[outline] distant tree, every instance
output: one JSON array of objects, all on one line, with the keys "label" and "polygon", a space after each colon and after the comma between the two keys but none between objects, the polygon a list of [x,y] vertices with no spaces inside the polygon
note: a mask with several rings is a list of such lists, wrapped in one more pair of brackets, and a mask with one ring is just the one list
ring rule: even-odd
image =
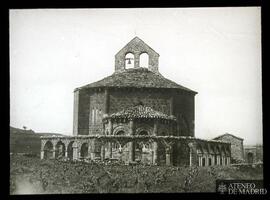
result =
[{"label": "distant tree", "polygon": [[28,128],[25,126],[23,126],[23,129],[26,130]]}]

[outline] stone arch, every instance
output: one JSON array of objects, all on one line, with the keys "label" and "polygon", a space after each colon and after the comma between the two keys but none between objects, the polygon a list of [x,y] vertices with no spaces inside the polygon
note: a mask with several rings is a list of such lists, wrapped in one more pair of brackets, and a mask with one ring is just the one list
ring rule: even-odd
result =
[{"label": "stone arch", "polygon": [[162,131],[161,134],[161,136],[166,136],[167,135],[165,131]]},{"label": "stone arch", "polygon": [[220,156],[221,155],[220,161],[220,165],[225,165],[225,161],[226,155],[225,147],[222,145],[220,149],[220,154],[221,152]]},{"label": "stone arch", "polygon": [[141,130],[139,133],[138,131],[138,135],[149,135],[149,132],[146,130]]},{"label": "stone arch", "polygon": [[118,151],[121,146],[121,143],[118,141],[115,141],[111,142],[111,143],[113,151]]},{"label": "stone arch", "polygon": [[140,54],[139,63],[140,67],[148,68],[149,66],[149,56],[147,52],[143,52]]},{"label": "stone arch", "polygon": [[215,150],[213,145],[211,144],[209,144],[208,147],[209,152],[208,159],[208,165],[210,166],[215,165],[215,158],[216,160],[215,155]]},{"label": "stone arch", "polygon": [[153,163],[153,142],[151,141],[145,140],[142,140],[134,142],[135,147],[135,161],[143,163],[149,163],[147,164]]},{"label": "stone arch", "polygon": [[135,68],[139,67],[139,55],[143,52],[144,52],[148,53],[149,57],[149,65],[148,69],[153,72],[156,73],[158,73],[158,64],[159,54],[156,52],[139,38],[137,37],[135,37],[118,52],[115,56],[115,70],[116,72],[120,72],[124,70],[125,66],[125,61],[124,59],[127,52],[131,52],[134,53],[135,58]]},{"label": "stone arch", "polygon": [[208,159],[208,165],[211,166],[213,165],[212,159],[213,158],[209,156]]},{"label": "stone arch", "polygon": [[220,150],[221,150],[220,154],[221,152],[221,156],[226,156],[226,151],[224,146],[221,146]]},{"label": "stone arch", "polygon": [[216,145],[215,149],[216,149],[215,153],[216,151],[215,156],[215,163],[216,165],[220,165],[221,163],[222,158],[221,160],[222,156],[221,149],[220,145]]},{"label": "stone arch", "polygon": [[89,156],[88,153],[89,146],[88,142],[83,142],[85,143],[82,143],[80,150],[80,157],[84,159],[88,157]]},{"label": "stone arch", "polygon": [[219,145],[217,145],[216,148],[216,153],[217,155],[221,155],[221,149]]},{"label": "stone arch", "polygon": [[70,141],[67,146],[67,156],[71,161],[73,158],[73,147],[74,141]]},{"label": "stone arch", "polygon": [[197,153],[199,154],[203,154],[203,150],[202,145],[198,143],[197,146]]},{"label": "stone arch", "polygon": [[116,126],[113,130],[113,135],[120,135],[118,133],[122,131],[123,131],[126,136],[128,134],[128,130],[126,126],[122,125],[120,125]]},{"label": "stone arch", "polygon": [[202,144],[202,147],[204,154],[209,154],[209,149],[207,144]]},{"label": "stone arch", "polygon": [[206,161],[205,157],[202,157],[202,166],[206,166]]},{"label": "stone arch", "polygon": [[48,140],[49,141],[46,141],[43,148],[44,152],[44,159],[49,159],[53,158],[53,153],[54,149],[52,141]]},{"label": "stone arch", "polygon": [[117,135],[125,135],[125,131],[122,129],[120,130],[119,130],[114,134]]},{"label": "stone arch", "polygon": [[[112,142],[107,142],[106,145],[110,144],[113,152],[113,154],[119,153],[119,150],[121,153],[122,149],[126,149],[127,147],[126,143],[125,145],[121,144],[117,139],[115,140],[110,141]],[[124,125],[120,125],[116,127],[115,127],[113,131],[113,135],[127,135],[128,133],[127,127],[123,126]]]},{"label": "stone arch", "polygon": [[55,148],[55,158],[60,158],[65,156],[65,146],[64,142],[63,142],[60,140],[56,143]]},{"label": "stone arch", "polygon": [[125,55],[125,69],[134,68],[135,64],[135,57],[133,53],[131,52],[127,52]]},{"label": "stone arch", "polygon": [[138,127],[135,131],[135,135],[140,135],[140,133],[147,133],[147,135],[152,135],[152,128],[149,126],[143,125],[145,126],[142,126]]},{"label": "stone arch", "polygon": [[249,163],[253,163],[254,161],[254,154],[252,152],[248,152],[247,155],[247,162]]}]

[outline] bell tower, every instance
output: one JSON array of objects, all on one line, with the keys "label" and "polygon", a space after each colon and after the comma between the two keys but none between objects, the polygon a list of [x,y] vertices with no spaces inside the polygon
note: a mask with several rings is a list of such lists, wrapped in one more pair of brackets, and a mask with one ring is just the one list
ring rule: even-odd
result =
[{"label": "bell tower", "polygon": [[151,71],[155,73],[159,74],[158,68],[158,64],[159,54],[156,52],[143,41],[139,38],[135,37],[126,45],[115,55],[115,71],[116,73],[124,71],[129,68],[133,68],[145,67],[147,68]]}]

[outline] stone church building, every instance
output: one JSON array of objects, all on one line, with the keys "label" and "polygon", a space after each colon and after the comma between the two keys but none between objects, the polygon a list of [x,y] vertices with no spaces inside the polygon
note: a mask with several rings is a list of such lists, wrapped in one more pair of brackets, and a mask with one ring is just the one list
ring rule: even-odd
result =
[{"label": "stone church building", "polygon": [[194,99],[197,92],[182,86],[164,77],[159,71],[159,54],[155,51],[139,38],[135,37],[118,52],[115,56],[115,72],[102,80],[74,89],[73,136],[65,136],[41,137],[41,159],[65,157],[72,160],[117,160],[124,163],[139,163],[159,165],[196,165],[200,166],[223,165],[229,165],[231,156],[231,146],[229,142],[217,140],[206,140],[195,138],[194,129]]}]

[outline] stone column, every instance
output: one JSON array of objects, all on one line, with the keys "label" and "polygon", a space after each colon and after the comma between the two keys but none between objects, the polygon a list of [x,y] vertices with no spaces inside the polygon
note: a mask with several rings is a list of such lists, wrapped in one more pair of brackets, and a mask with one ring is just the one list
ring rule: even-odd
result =
[{"label": "stone column", "polygon": [[220,155],[217,155],[217,165],[220,165]]},{"label": "stone column", "polygon": [[189,166],[192,166],[192,148],[189,148]]},{"label": "stone column", "polygon": [[75,146],[73,143],[73,160],[77,160],[78,158],[78,147],[75,143]]},{"label": "stone column", "polygon": [[153,144],[153,164],[157,165],[158,163],[158,144],[159,143],[155,142]]},{"label": "stone column", "polygon": [[134,162],[135,160],[135,147],[134,142],[130,142],[129,147],[130,152],[129,153],[129,160],[130,162]]},{"label": "stone column", "polygon": [[65,151],[65,158],[68,158],[68,152],[66,148]]},{"label": "stone column", "polygon": [[88,148],[88,155],[89,155],[91,160],[94,160],[96,156],[95,155],[95,151],[96,145],[95,147],[96,143],[95,145],[95,140],[91,140],[89,143]]},{"label": "stone column", "polygon": [[112,158],[112,143],[110,141],[108,144],[109,158]]},{"label": "stone column", "polygon": [[105,158],[105,149],[104,144],[102,144],[101,149],[101,160],[103,161]]},{"label": "stone column", "polygon": [[207,154],[205,157],[206,163],[205,161],[205,166],[209,166],[209,156]]},{"label": "stone column", "polygon": [[143,149],[142,152],[142,157],[141,161],[142,163],[146,163],[146,153]]},{"label": "stone column", "polygon": [[140,66],[140,57],[139,53],[135,53],[134,56],[134,68],[139,68]]},{"label": "stone column", "polygon": [[52,158],[55,159],[56,157],[56,148],[54,144],[52,152]]},{"label": "stone column", "polygon": [[[109,119],[108,123],[109,131],[109,135],[112,135],[113,134],[112,131],[113,130],[112,123],[111,119]],[[112,142],[109,142],[108,144],[109,158],[112,158]]]},{"label": "stone column", "polygon": [[[158,164],[158,144],[157,142],[153,142],[153,164]],[[158,123],[156,120],[154,123],[153,135],[156,136],[157,136],[157,133]]]},{"label": "stone column", "polygon": [[166,152],[166,165],[169,166],[171,165],[171,153],[170,152]]},{"label": "stone column", "polygon": [[44,150],[41,150],[40,158],[43,159],[44,159]]},{"label": "stone column", "polygon": [[196,144],[192,142],[190,142],[189,144],[188,142],[189,152],[189,166],[191,166],[197,163],[197,157]]},{"label": "stone column", "polygon": [[[132,141],[131,140],[129,147],[129,161],[131,162],[135,161],[135,143]],[[134,121],[132,120],[131,119],[129,123],[130,127],[130,132],[131,130],[130,135],[133,136],[134,134]]]},{"label": "stone column", "polygon": [[171,147],[166,147],[166,165],[169,166],[171,165],[171,156],[172,150],[171,152]]}]

